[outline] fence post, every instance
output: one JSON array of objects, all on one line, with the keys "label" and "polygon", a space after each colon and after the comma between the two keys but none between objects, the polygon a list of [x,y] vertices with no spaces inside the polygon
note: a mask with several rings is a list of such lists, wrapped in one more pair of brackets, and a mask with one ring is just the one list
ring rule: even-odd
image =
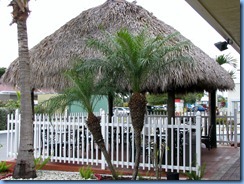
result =
[{"label": "fence post", "polygon": [[15,154],[14,158],[18,157],[17,156],[18,151],[19,149],[20,133],[20,129],[21,123],[19,109],[16,109],[15,112],[15,135],[14,140],[15,138],[14,143],[14,154]]},{"label": "fence post", "polygon": [[9,153],[10,147],[9,149],[10,145],[9,143],[10,143],[9,139],[10,129],[10,124],[9,126],[10,122],[10,119],[11,117],[9,113],[7,116],[7,157],[9,157]]},{"label": "fence post", "polygon": [[[105,136],[105,123],[106,125],[105,120],[106,120],[105,115],[105,111],[101,109],[100,108],[101,122],[101,128],[103,139]],[[104,155],[102,153],[101,160],[101,169],[103,169],[104,171],[105,167],[105,163],[106,163]]]},{"label": "fence post", "polygon": [[234,147],[237,148],[237,109],[234,109]]},{"label": "fence post", "polygon": [[199,173],[199,169],[201,166],[201,113],[198,111],[196,114],[196,174],[199,175],[202,173]]}]

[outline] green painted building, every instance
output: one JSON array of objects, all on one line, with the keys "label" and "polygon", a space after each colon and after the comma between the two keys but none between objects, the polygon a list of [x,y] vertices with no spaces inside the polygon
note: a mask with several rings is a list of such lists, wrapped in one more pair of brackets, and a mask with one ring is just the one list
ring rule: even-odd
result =
[{"label": "green painted building", "polygon": [[[108,100],[106,96],[104,96],[100,99],[99,100],[95,106],[94,112],[96,113],[101,111],[100,110],[100,109],[105,110],[103,111],[108,112]],[[86,112],[79,102],[75,102],[67,108],[67,112],[70,113],[78,113],[82,112],[82,113]],[[38,103],[43,102],[43,101],[48,99],[54,96],[59,95],[57,94],[40,94],[42,95],[38,95]]]},{"label": "green painted building", "polygon": [[[108,112],[108,100],[106,96],[103,96],[97,103],[95,106],[94,111],[95,112],[100,112],[100,109],[105,110],[103,111]],[[86,112],[79,102],[74,102],[73,105],[71,105],[68,109],[68,113],[75,113],[82,112]]]}]

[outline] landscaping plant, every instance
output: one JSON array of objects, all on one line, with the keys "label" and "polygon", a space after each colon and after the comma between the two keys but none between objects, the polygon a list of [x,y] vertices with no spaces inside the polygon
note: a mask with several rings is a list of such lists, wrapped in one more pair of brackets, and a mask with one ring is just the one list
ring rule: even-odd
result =
[{"label": "landscaping plant", "polygon": [[45,159],[44,160],[43,162],[41,157],[39,157],[34,159],[34,162],[36,170],[39,170],[43,168],[50,160],[50,156]]},{"label": "landscaping plant", "polygon": [[80,102],[81,106],[87,111],[88,115],[86,123],[87,127],[92,135],[95,143],[97,144],[104,156],[112,175],[114,179],[118,178],[110,157],[106,148],[103,136],[101,131],[101,127],[100,123],[101,119],[94,114],[94,109],[96,104],[98,100],[102,98],[101,91],[105,88],[98,83],[97,74],[93,72],[89,71],[80,72],[76,71],[75,67],[65,73],[68,78],[73,85],[69,88],[66,88],[63,93],[53,97],[48,100],[43,102],[42,104],[45,108],[48,114],[52,115],[58,110],[65,111],[66,107],[70,105],[74,102]]},{"label": "landscaping plant", "polygon": [[187,176],[189,180],[201,180],[203,177],[205,172],[206,166],[205,162],[203,165],[204,166],[199,166],[198,169],[199,174],[198,175],[196,171],[187,172],[185,173]]},{"label": "landscaping plant", "polygon": [[162,34],[155,37],[150,37],[148,32],[144,30],[136,35],[126,29],[121,29],[114,35],[108,34],[108,38],[103,40],[99,39],[90,39],[88,42],[88,46],[100,52],[104,56],[97,58],[89,58],[85,60],[86,66],[83,65],[83,70],[87,70],[94,71],[103,77],[107,77],[106,82],[111,84],[109,86],[116,85],[114,88],[118,91],[131,93],[128,105],[129,105],[131,118],[135,136],[135,141],[136,153],[134,166],[134,170],[132,176],[132,180],[136,180],[140,161],[141,151],[141,134],[144,124],[144,119],[146,112],[146,107],[147,103],[145,94],[147,89],[144,87],[147,85],[154,86],[149,79],[153,76],[159,76],[169,72],[170,68],[174,68],[176,65],[181,66],[189,63],[190,58],[183,55],[183,50],[188,50],[189,41],[179,42],[172,45],[166,43],[175,37],[180,33],[175,33],[165,37]]},{"label": "landscaping plant", "polygon": [[90,166],[86,166],[88,167],[83,167],[79,169],[79,173],[82,178],[85,179],[92,179],[94,175],[93,176],[93,172]]},{"label": "landscaping plant", "polygon": [[7,165],[6,162],[7,161],[1,161],[0,164],[0,173],[3,172],[9,171],[8,170],[11,166],[11,164]]},{"label": "landscaping plant", "polygon": [[154,145],[154,151],[153,158],[155,165],[154,164],[156,177],[157,180],[161,179],[162,168],[163,158],[165,150],[165,149],[168,150],[169,150],[169,149],[164,142],[160,145],[159,144],[159,148],[158,146],[155,142]]}]

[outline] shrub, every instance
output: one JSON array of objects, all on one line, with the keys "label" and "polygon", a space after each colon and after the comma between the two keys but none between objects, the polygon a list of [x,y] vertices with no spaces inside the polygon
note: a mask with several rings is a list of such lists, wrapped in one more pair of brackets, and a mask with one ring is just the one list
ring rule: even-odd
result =
[{"label": "shrub", "polygon": [[0,130],[7,130],[7,117],[9,110],[4,108],[0,108]]},{"label": "shrub", "polygon": [[216,124],[220,124],[221,125],[226,123],[226,118],[216,118]]},{"label": "shrub", "polygon": [[35,166],[36,170],[40,170],[41,169],[49,162],[50,158],[50,156],[48,157],[43,161],[42,161],[41,157],[35,158],[34,161]]},{"label": "shrub", "polygon": [[5,101],[0,100],[0,107],[5,107],[6,103]]},{"label": "shrub", "polygon": [[205,172],[206,166],[205,162],[201,168],[200,165],[198,169],[199,175],[196,174],[196,171],[186,172],[186,174],[190,181],[191,180],[201,180],[203,177]]},{"label": "shrub", "polygon": [[80,168],[79,171],[81,177],[85,179],[91,179],[93,176],[93,172],[90,166],[85,167],[87,168],[84,167]]},{"label": "shrub", "polygon": [[11,164],[9,165],[6,164],[6,161],[1,161],[0,164],[0,173],[3,172],[8,171],[8,170],[11,166]]}]

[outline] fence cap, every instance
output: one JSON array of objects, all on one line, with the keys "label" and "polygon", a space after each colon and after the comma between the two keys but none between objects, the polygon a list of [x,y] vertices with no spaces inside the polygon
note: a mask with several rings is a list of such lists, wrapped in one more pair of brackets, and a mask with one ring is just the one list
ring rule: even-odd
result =
[{"label": "fence cap", "polygon": [[200,116],[201,115],[200,111],[197,111],[196,114],[196,116]]}]

